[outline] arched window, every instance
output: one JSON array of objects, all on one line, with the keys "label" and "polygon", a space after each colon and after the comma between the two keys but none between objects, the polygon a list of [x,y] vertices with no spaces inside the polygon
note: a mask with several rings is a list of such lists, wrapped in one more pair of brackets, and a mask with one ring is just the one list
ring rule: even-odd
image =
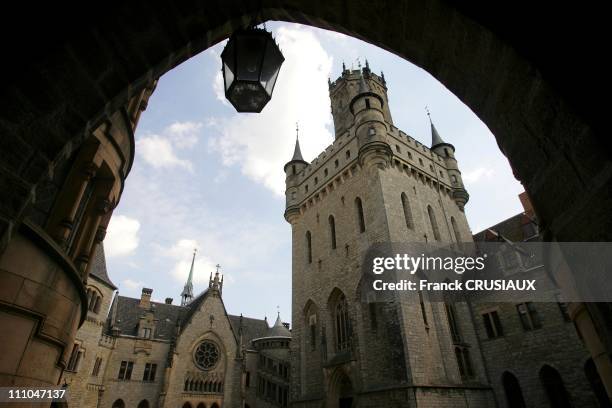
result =
[{"label": "arched window", "polygon": [[309,300],[306,305],[304,309],[304,314],[305,322],[308,328],[308,334],[307,341],[309,344],[308,350],[309,348],[312,352],[316,350],[317,341],[318,321],[318,312],[317,307],[312,300]]},{"label": "arched window", "polygon": [[429,218],[431,226],[433,231],[434,237],[435,240],[440,241],[441,238],[435,215],[433,208],[429,205],[428,204],[427,209]]},{"label": "arched window", "polygon": [[183,408],[192,408],[192,406],[189,402],[185,402],[182,407]]},{"label": "arched window", "polygon": [[334,309],[334,319],[336,339],[336,349],[339,351],[350,349],[351,343],[351,332],[347,301],[344,294],[340,293],[336,300],[336,303]]},{"label": "arched window", "polygon": [[566,390],[561,377],[557,370],[548,365],[544,365],[541,369],[539,375],[540,379],[548,397],[551,407],[558,408],[571,408],[572,406],[569,400],[569,396]]},{"label": "arched window", "polygon": [[140,401],[140,402],[137,407],[138,408],[149,408],[149,403],[147,399]]},{"label": "arched window", "polygon": [[307,230],[306,235],[306,255],[307,263],[312,263],[312,241],[311,232]]},{"label": "arched window", "polygon": [[333,216],[334,215],[330,215],[328,219],[329,223],[330,235],[331,247],[332,249],[336,249],[336,235],[335,220]]},{"label": "arched window", "polygon": [[599,403],[599,407],[606,408],[612,407],[612,404],[609,399],[601,378],[593,361],[590,357],[585,364],[584,368],[586,376]]},{"label": "arched window", "polygon": [[355,205],[356,207],[359,230],[361,233],[365,232],[366,228],[363,208],[362,201],[358,196],[355,200]]},{"label": "arched window", "polygon": [[122,399],[118,399],[113,403],[112,408],[125,408],[125,404],[123,400]]},{"label": "arched window", "polygon": [[506,371],[502,375],[502,382],[507,402],[509,408],[525,408],[526,406],[520,385],[518,379],[511,373]]},{"label": "arched window", "polygon": [[407,228],[411,230],[414,229],[414,223],[410,206],[406,193],[402,193],[401,196],[401,200],[403,208],[404,215]]},{"label": "arched window", "polygon": [[200,402],[197,406],[197,408],[206,408],[206,405],[204,403]]},{"label": "arched window", "polygon": [[455,237],[456,242],[459,243],[463,240],[462,239],[456,222],[455,218],[451,216],[451,223]]}]

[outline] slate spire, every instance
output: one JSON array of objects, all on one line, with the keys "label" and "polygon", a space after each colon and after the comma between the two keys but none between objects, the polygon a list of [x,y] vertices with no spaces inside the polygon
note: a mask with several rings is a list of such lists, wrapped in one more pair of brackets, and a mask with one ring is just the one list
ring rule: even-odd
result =
[{"label": "slate spire", "polygon": [[193,299],[193,276],[195,257],[198,249],[194,249],[192,261],[190,270],[188,278],[183,290],[181,294],[181,306],[185,306],[188,303]]}]

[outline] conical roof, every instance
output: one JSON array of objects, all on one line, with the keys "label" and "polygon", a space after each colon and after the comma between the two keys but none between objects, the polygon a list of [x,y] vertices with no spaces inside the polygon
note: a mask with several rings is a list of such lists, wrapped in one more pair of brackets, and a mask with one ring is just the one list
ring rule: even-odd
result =
[{"label": "conical roof", "polygon": [[270,328],[268,332],[266,337],[291,337],[291,332],[284,326],[280,317],[280,314],[278,314],[277,318],[274,325]]},{"label": "conical roof", "polygon": [[299,138],[296,137],[296,141],[294,151],[293,157],[292,157],[291,161],[304,161],[301,151],[300,145],[299,142]]},{"label": "conical roof", "polygon": [[434,125],[433,122],[430,122],[431,126],[431,130],[432,142],[431,147],[433,148],[441,144],[445,144]]}]

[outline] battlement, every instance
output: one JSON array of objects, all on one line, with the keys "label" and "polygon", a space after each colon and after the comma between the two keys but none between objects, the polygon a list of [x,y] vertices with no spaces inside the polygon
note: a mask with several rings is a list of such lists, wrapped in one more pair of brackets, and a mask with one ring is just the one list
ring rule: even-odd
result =
[{"label": "battlement", "polygon": [[386,81],[382,73],[380,76],[372,72],[366,68],[351,70],[344,70],[341,75],[334,81],[329,81],[329,91],[331,96],[334,93],[347,81],[358,81],[362,74],[366,80],[374,82],[386,91],[387,89],[386,85]]}]

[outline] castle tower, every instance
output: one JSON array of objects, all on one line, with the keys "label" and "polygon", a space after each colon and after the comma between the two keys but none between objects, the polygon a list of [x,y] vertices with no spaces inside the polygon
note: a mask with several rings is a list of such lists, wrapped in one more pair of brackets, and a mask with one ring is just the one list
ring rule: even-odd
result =
[{"label": "castle tower", "polygon": [[183,290],[181,293],[181,306],[187,305],[193,298],[193,282],[192,284],[194,266],[195,258],[197,250],[194,250],[192,261],[188,278]]},{"label": "castle tower", "polygon": [[[463,209],[467,197],[454,156],[454,148],[437,137],[432,150],[392,125],[385,78],[371,73],[368,63],[360,70],[343,70],[341,77],[329,85],[336,140],[309,164],[298,154],[285,166],[287,202],[285,217],[292,227],[292,406],[350,406],[356,402],[361,406],[486,406],[495,404],[489,391],[474,391],[470,386],[487,382],[468,307],[457,307],[452,313],[463,336],[452,334],[445,304],[427,302],[427,296],[414,293],[415,301],[399,300],[385,304],[364,302],[360,295],[361,264],[369,247],[380,242],[427,242],[452,243],[471,240],[471,234]],[[465,191],[465,200],[454,192]],[[410,392],[406,393],[406,384],[410,384]]]}]

